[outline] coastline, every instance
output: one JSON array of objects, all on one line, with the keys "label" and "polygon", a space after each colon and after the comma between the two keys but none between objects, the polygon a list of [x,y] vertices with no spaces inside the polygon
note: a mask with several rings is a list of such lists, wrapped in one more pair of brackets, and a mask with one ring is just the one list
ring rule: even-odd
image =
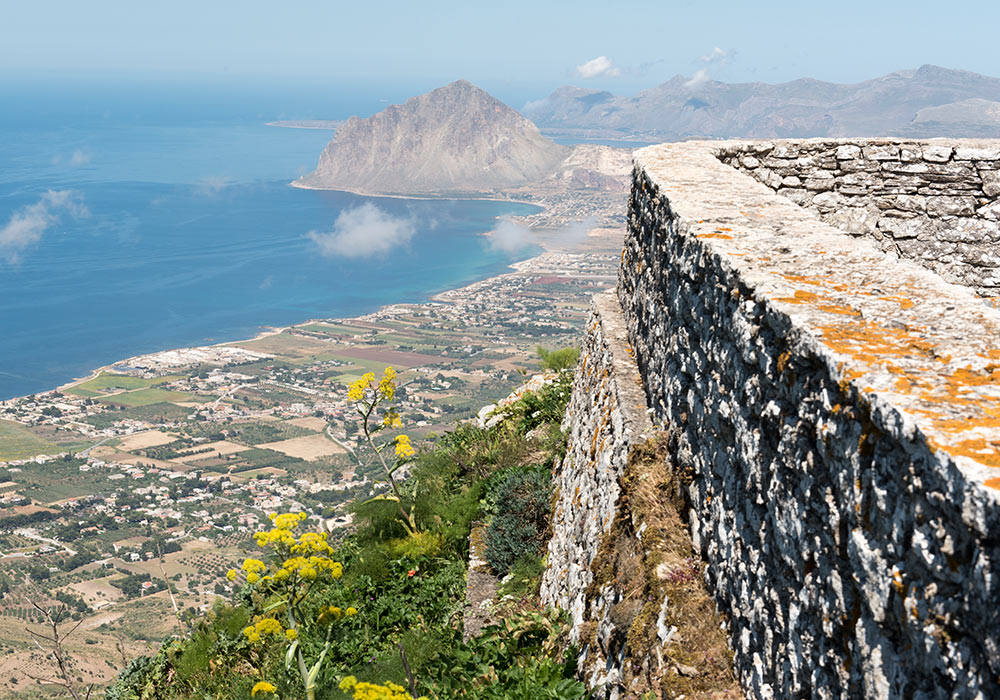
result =
[{"label": "coastline", "polygon": [[354,316],[342,317],[322,317],[305,319],[285,326],[267,326],[253,336],[204,345],[170,347],[139,355],[130,356],[96,368],[85,376],[73,379],[54,388],[36,392],[32,394],[11,397],[0,401],[17,400],[29,395],[62,392],[92,380],[120,365],[127,364],[137,359],[165,352],[193,350],[199,348],[215,348],[256,341],[315,323],[334,321],[344,322],[369,318],[396,306],[428,303],[443,304],[452,303],[444,296],[458,292],[473,286],[491,282],[513,274],[517,274],[529,270],[532,263],[540,262],[546,255],[555,251],[544,249],[541,253],[509,264],[508,271],[469,281],[459,286],[435,292],[422,301],[399,301],[381,305],[375,310]]},{"label": "coastline", "polygon": [[506,195],[477,192],[469,192],[466,197],[460,192],[451,192],[415,194],[391,193],[334,187],[323,187],[306,184],[297,179],[288,183],[292,187],[306,190],[340,192],[374,198],[385,198],[407,200],[456,201],[481,201],[498,202],[529,205],[540,208],[538,213],[545,211],[545,207],[540,204]]}]

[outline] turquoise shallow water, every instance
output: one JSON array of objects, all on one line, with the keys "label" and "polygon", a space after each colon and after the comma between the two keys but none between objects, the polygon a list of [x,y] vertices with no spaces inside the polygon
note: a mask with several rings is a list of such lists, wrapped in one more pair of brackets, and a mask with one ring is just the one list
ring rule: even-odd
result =
[{"label": "turquoise shallow water", "polygon": [[[21,109],[0,119],[0,259],[0,399],[49,389],[102,365],[139,353],[253,336],[263,326],[284,325],[316,317],[348,316],[366,312],[388,303],[424,300],[433,293],[495,274],[532,251],[517,256],[489,248],[481,234],[493,227],[498,216],[534,211],[526,205],[478,201],[398,200],[292,188],[286,183],[313,166],[329,133],[268,127],[263,122],[283,115],[256,107],[251,118],[239,113],[204,116],[205,104],[192,105],[190,117],[175,105],[169,119],[148,117],[117,105],[110,115],[67,98],[64,113],[52,106],[40,119],[31,120],[32,100],[24,98]],[[379,208],[379,216],[413,230],[412,237],[383,254],[357,258],[323,253],[309,234],[331,232],[340,214],[367,203]]]}]

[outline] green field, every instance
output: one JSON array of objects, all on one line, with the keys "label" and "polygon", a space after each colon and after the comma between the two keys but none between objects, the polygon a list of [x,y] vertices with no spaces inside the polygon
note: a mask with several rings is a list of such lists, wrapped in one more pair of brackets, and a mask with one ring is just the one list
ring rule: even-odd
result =
[{"label": "green field", "polygon": [[66,390],[62,393],[78,396],[85,398],[90,398],[103,395],[99,392],[78,387],[73,387]]},{"label": "green field", "polygon": [[84,396],[88,396],[80,391],[104,393],[117,390],[133,390],[147,388],[175,381],[184,378],[176,375],[149,379],[108,373],[102,373],[97,377],[79,385],[66,392]]},{"label": "green field", "polygon": [[159,403],[182,401],[190,401],[194,398],[191,394],[155,388],[137,390],[112,395],[101,398],[102,402],[128,406],[146,406]]},{"label": "green field", "polygon": [[12,421],[0,420],[0,460],[10,460],[23,459],[42,454],[57,454],[66,450],[59,446],[41,439],[36,436],[21,424]]}]

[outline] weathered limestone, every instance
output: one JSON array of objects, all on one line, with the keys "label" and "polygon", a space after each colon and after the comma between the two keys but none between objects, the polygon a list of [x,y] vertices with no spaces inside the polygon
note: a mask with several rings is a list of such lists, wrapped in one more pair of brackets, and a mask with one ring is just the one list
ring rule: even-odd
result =
[{"label": "weathered limestone", "polygon": [[815,209],[823,220],[849,233],[874,239],[880,249],[920,263],[952,282],[972,287],[984,296],[1000,296],[1000,165],[1000,142],[967,140],[845,139],[811,139],[799,141],[727,142],[718,150],[721,160],[742,170],[798,204]]},{"label": "weathered limestone", "polygon": [[[816,208],[815,198],[844,193],[848,173],[874,173],[901,181],[943,164],[921,185],[879,190],[876,205],[891,195],[894,212],[934,210],[959,220],[970,205],[961,190],[978,203],[986,188],[981,166],[997,156],[986,147],[868,141],[822,146],[777,143],[759,146],[688,142],[638,150],[618,294],[654,420],[679,432],[673,458],[689,467],[690,525],[720,607],[729,618],[738,672],[752,697],[986,698],[1000,696],[1000,315],[971,293],[912,263],[888,257],[866,238],[852,238],[772,190],[776,177],[801,179],[800,200]],[[569,413],[574,464],[562,477],[560,503],[573,502],[574,479],[595,468],[587,451],[602,411],[594,372],[579,378],[593,388],[593,409]],[[584,543],[606,522],[617,466],[601,462],[601,494],[587,493],[565,525]],[[766,187],[718,160],[749,155],[773,174]],[[577,570],[551,599],[573,607],[574,589],[587,576]],[[795,163],[811,158],[808,167],[779,172],[772,159]],[[561,566],[567,547],[550,548],[549,566]],[[855,187],[871,195],[873,184],[861,177]]]}]

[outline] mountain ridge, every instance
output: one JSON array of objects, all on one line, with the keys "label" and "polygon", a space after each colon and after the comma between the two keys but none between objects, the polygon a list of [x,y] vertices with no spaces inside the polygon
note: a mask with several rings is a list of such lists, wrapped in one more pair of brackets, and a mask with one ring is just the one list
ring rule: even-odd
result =
[{"label": "mountain ridge", "polygon": [[[891,135],[921,137],[969,135],[963,125],[971,122],[977,124],[977,136],[1000,136],[1000,125],[993,126],[994,119],[977,117],[978,103],[967,103],[971,98],[1000,103],[1000,79],[971,72],[926,64],[916,69],[906,69],[857,83],[843,84],[804,78],[782,83],[727,83],[711,80],[699,81],[679,75],[630,97],[572,86],[561,86],[546,98],[525,105],[524,114],[549,134],[559,130],[590,130],[593,136],[619,137],[626,136],[674,140],[704,138],[854,136],[876,136]],[[962,103],[962,118],[937,121],[916,118],[921,110]]]}]

